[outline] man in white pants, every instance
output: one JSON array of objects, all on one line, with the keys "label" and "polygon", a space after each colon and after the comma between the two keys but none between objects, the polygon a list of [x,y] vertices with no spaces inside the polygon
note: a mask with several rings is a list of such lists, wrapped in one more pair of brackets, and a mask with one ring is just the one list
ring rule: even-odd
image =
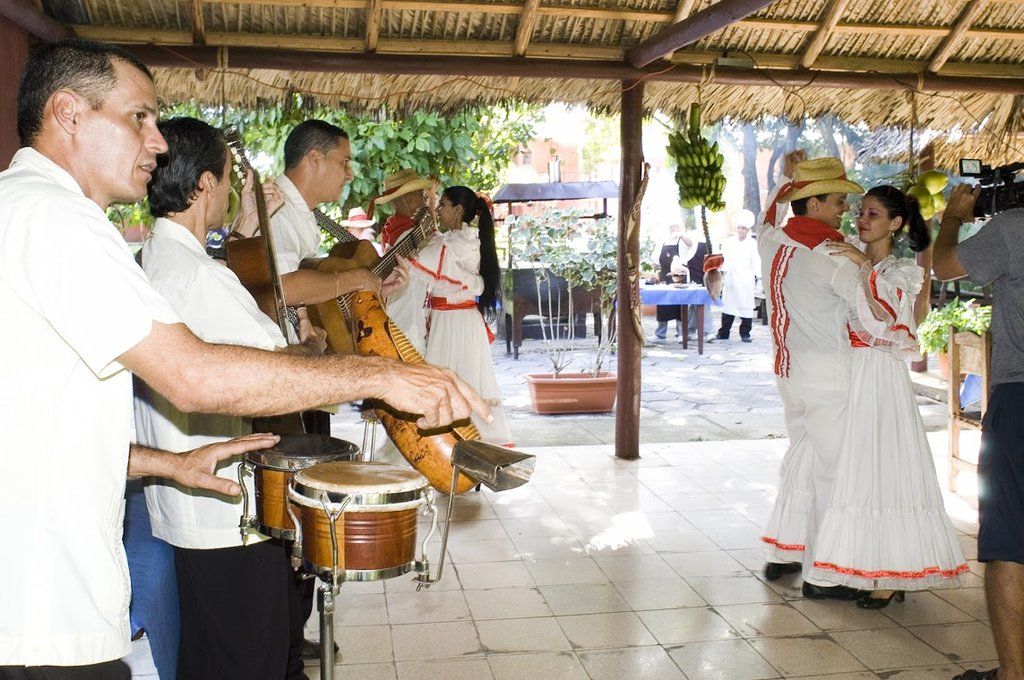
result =
[{"label": "man in white pants", "polygon": [[[774,372],[784,407],[790,446],[782,462],[780,491],[762,538],[767,548],[766,578],[772,580],[805,567],[804,597],[853,599],[860,594],[854,589],[809,581],[814,536],[831,494],[836,455],[840,447],[850,369],[850,346],[847,325],[850,307],[840,292],[857,271],[847,259],[830,257],[825,243],[844,240],[838,229],[842,214],[848,210],[847,193],[861,193],[863,188],[847,180],[840,160],[831,157],[805,161],[802,150],[787,155],[778,191],[758,228],[758,240],[774,350]],[[783,226],[775,204],[788,201],[795,214]]]}]

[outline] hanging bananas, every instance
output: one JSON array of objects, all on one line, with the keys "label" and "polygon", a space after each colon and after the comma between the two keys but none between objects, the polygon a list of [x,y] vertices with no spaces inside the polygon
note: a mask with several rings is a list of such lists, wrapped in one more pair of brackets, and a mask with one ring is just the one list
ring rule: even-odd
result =
[{"label": "hanging bananas", "polygon": [[688,130],[684,133],[679,131],[669,134],[668,154],[676,163],[675,179],[679,188],[680,205],[687,209],[702,206],[713,212],[721,211],[725,206],[722,198],[726,180],[722,170],[724,156],[718,150],[718,143],[710,144],[700,133],[700,123],[701,113],[699,104],[695,103],[690,105]]}]

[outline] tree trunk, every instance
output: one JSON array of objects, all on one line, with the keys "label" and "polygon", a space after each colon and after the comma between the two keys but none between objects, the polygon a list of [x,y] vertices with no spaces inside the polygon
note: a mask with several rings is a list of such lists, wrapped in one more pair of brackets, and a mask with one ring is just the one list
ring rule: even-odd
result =
[{"label": "tree trunk", "polygon": [[840,158],[840,150],[835,138],[834,123],[834,118],[832,114],[827,114],[818,117],[815,122],[824,144],[827,154],[832,157]]},{"label": "tree trunk", "polygon": [[746,123],[743,127],[743,167],[742,172],[744,183],[744,192],[743,207],[751,211],[755,216],[761,213],[760,191],[756,165],[758,148],[757,137],[752,123]]}]

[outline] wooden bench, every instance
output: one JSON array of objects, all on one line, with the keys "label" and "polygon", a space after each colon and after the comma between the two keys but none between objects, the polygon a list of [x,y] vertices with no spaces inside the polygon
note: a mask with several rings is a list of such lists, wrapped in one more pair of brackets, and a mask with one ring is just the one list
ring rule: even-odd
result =
[{"label": "wooden bench", "polygon": [[[991,335],[987,332],[980,335],[969,331],[957,331],[951,325],[948,330],[948,346],[949,368],[948,394],[949,468],[949,489],[956,494],[958,474],[962,469],[977,473],[977,464],[960,457],[960,433],[962,429],[981,429],[981,425],[987,406],[990,383],[991,343]],[[964,375],[969,373],[979,376],[981,383],[980,409],[965,412],[961,406],[960,394]]]}]

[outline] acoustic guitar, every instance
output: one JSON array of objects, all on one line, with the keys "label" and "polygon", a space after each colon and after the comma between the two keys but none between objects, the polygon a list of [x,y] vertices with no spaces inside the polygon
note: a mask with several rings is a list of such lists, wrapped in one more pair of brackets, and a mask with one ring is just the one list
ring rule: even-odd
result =
[{"label": "acoustic guitar", "polygon": [[243,182],[247,171],[252,172],[259,225],[257,235],[249,238],[229,240],[226,246],[227,264],[254,298],[260,310],[276,322],[285,338],[289,338],[287,314],[282,285],[274,253],[273,236],[269,224],[265,197],[259,174],[252,166],[247,157],[239,133],[233,129],[225,132],[225,138],[238,163],[240,177]]},{"label": "acoustic guitar", "polygon": [[[362,268],[368,269],[382,280],[386,279],[397,267],[397,257],[411,257],[436,231],[436,224],[427,208],[421,208],[414,216],[414,227],[403,233],[399,239],[383,256],[379,255],[371,242],[354,238],[322,212],[317,218],[318,224],[338,238],[338,242],[331,250],[327,257],[304,260],[300,265],[304,268],[330,272],[339,272]],[[329,346],[336,354],[352,354],[357,352],[355,336],[356,318],[349,307],[352,295],[306,307],[312,322],[327,332]],[[336,233],[336,229],[341,230],[348,238],[344,240]]]}]

